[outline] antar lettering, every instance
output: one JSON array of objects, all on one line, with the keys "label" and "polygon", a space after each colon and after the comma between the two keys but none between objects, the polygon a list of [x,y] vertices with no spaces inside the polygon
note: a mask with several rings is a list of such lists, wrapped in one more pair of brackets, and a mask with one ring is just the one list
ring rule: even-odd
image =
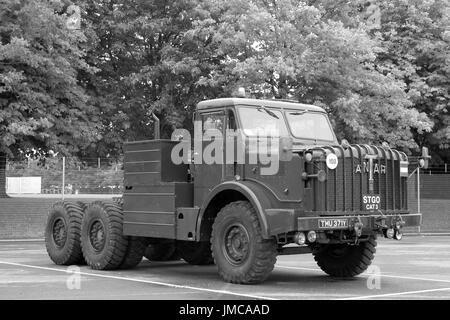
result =
[{"label": "antar lettering", "polygon": [[[361,172],[369,173],[370,171],[370,166],[368,161],[366,161],[361,164],[363,165],[358,164],[355,169],[355,173],[363,173]],[[373,168],[373,173],[382,174],[386,174],[386,167],[387,166],[376,163],[374,163]]]}]

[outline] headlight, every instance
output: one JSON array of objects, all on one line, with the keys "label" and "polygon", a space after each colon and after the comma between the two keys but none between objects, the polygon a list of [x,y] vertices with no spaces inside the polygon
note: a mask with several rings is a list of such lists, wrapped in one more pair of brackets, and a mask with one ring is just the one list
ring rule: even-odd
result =
[{"label": "headlight", "polygon": [[315,231],[309,231],[307,235],[308,242],[312,243],[316,241],[317,237],[317,235]]},{"label": "headlight", "polygon": [[313,157],[312,153],[308,152],[309,153],[305,153],[304,157],[306,162],[311,162],[313,158]]},{"label": "headlight", "polygon": [[301,245],[305,244],[306,240],[306,237],[304,233],[302,232],[297,232],[294,237],[294,241],[299,245]]}]

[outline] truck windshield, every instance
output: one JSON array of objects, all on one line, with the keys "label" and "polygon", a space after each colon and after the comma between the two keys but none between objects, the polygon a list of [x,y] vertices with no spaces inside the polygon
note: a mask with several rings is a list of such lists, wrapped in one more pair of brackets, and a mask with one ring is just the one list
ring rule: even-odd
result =
[{"label": "truck windshield", "polygon": [[335,139],[334,135],[329,122],[325,114],[315,112],[297,111],[290,111],[286,113],[288,122],[291,130],[294,137],[299,138],[317,140],[334,141]]},{"label": "truck windshield", "polygon": [[288,136],[288,132],[285,121],[283,115],[280,111],[263,107],[254,108],[246,107],[239,107],[238,111],[241,121],[244,133],[248,136]]}]

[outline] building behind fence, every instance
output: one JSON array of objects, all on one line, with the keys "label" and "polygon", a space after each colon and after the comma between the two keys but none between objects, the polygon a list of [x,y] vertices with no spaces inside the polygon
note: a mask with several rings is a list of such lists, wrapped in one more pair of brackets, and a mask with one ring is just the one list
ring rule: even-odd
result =
[{"label": "building behind fence", "polygon": [[7,182],[7,193],[11,195],[26,194],[62,194],[64,180],[64,194],[118,194],[122,193],[123,185],[123,172],[121,163],[107,158],[97,158],[82,162],[74,158],[54,158],[42,160],[8,161],[6,172]]},{"label": "building behind fence", "polygon": [[[62,186],[64,181],[64,194],[121,194],[123,190],[123,168],[122,163],[108,158],[93,158],[86,161],[80,161],[75,158],[55,158],[42,160],[8,161],[6,175],[8,180],[7,185],[7,193],[12,194],[62,194]],[[450,164],[421,170],[421,199],[450,199]],[[417,195],[416,174],[409,178],[409,194],[410,208],[413,208],[417,201]],[[40,189],[35,185],[40,183]]]}]

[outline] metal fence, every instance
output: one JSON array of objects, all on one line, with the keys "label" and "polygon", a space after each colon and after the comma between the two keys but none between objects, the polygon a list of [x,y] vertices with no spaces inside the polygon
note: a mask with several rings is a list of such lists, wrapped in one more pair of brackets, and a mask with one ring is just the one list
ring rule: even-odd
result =
[{"label": "metal fence", "polygon": [[445,165],[437,166],[433,166],[429,167],[426,169],[422,169],[423,173],[431,175],[432,174],[450,174],[450,164],[443,164]]},{"label": "metal fence", "polygon": [[[121,194],[123,190],[123,162],[108,158],[86,158],[82,161],[73,157],[54,157],[39,160],[33,159],[28,159],[20,161],[8,161],[6,169],[7,185],[7,193],[12,195],[19,194],[81,194]],[[421,175],[435,175],[450,174],[450,164],[445,164],[440,166],[435,166],[420,170]],[[410,174],[414,169],[410,167]]]},{"label": "metal fence", "polygon": [[22,161],[8,161],[6,169],[7,187],[7,193],[12,195],[17,194],[69,194],[118,194],[122,193],[123,185],[123,176],[122,163],[108,158],[99,158],[85,159],[81,161],[75,158],[70,158],[56,157],[38,160],[30,159]]}]

